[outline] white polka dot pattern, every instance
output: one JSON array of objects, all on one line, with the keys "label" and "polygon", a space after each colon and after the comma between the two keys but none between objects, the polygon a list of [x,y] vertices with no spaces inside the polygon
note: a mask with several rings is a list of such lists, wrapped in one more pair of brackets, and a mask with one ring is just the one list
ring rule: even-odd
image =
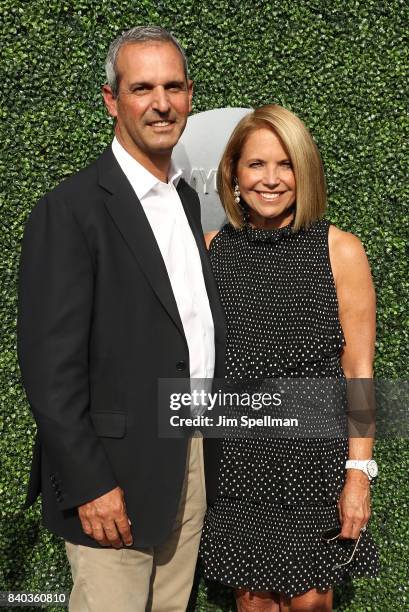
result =
[{"label": "white polka dot pattern", "polygon": [[[323,542],[320,534],[338,524],[337,501],[344,481],[348,442],[342,438],[309,439],[223,439],[217,500],[207,511],[200,550],[205,576],[231,586],[257,591],[276,591],[293,597],[312,588],[325,589],[338,583],[346,576],[375,576],[378,571],[378,557],[368,530],[363,535],[353,562],[344,568],[333,569],[334,565],[347,560],[351,543],[347,541]],[[307,230],[293,233],[290,226],[276,230],[260,230],[247,226],[240,231],[227,224],[211,242],[210,257],[227,320],[227,379],[237,381],[279,377],[296,378],[343,378],[339,357],[345,341],[338,316],[338,304],[328,253],[328,221],[317,221]]]}]

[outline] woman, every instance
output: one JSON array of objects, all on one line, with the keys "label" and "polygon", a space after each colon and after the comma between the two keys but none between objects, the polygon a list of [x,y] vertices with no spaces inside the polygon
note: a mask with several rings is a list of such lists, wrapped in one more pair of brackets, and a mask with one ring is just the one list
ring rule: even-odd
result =
[{"label": "woman", "polygon": [[[326,207],[325,181],[319,151],[304,124],[289,111],[277,105],[267,105],[245,116],[234,130],[221,161],[218,174],[218,189],[229,223],[206,238],[227,321],[226,377],[233,380],[268,378],[371,378],[375,336],[375,297],[367,258],[359,240],[321,219]],[[223,439],[217,471],[206,476],[217,488],[216,498],[210,501],[203,532],[201,550],[205,576],[234,587],[238,611],[270,611],[332,610],[332,587],[346,576],[374,576],[377,572],[377,555],[366,525],[370,516],[370,480],[378,472],[372,458],[372,438],[316,438],[304,439]],[[346,464],[347,459],[359,462]]]}]

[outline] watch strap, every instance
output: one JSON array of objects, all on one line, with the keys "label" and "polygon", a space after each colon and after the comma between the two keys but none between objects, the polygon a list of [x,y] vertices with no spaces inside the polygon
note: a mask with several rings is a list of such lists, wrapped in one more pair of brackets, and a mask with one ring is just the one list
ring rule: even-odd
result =
[{"label": "watch strap", "polygon": [[372,481],[373,477],[369,474],[367,467],[368,463],[373,460],[372,459],[362,460],[354,460],[348,459],[345,465],[345,469],[356,469],[361,471],[365,473],[370,481]]}]

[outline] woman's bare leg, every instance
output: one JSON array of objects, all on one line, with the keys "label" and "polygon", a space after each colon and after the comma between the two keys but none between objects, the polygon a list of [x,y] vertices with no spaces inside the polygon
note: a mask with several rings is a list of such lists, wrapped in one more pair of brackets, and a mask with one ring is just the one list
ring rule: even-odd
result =
[{"label": "woman's bare leg", "polygon": [[315,589],[311,589],[305,593],[291,598],[285,598],[281,595],[280,602],[280,612],[332,612],[333,594],[332,589],[324,592],[319,592]]},{"label": "woman's bare leg", "polygon": [[236,589],[235,592],[237,612],[280,612],[279,596],[274,593],[266,592],[251,592],[244,589]]}]

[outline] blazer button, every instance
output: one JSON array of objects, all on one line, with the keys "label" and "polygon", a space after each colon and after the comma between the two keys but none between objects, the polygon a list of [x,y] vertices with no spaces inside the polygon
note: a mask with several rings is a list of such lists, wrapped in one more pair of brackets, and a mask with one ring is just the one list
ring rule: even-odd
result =
[{"label": "blazer button", "polygon": [[181,360],[176,363],[176,370],[178,371],[182,371],[186,370],[186,362],[183,360]]}]

